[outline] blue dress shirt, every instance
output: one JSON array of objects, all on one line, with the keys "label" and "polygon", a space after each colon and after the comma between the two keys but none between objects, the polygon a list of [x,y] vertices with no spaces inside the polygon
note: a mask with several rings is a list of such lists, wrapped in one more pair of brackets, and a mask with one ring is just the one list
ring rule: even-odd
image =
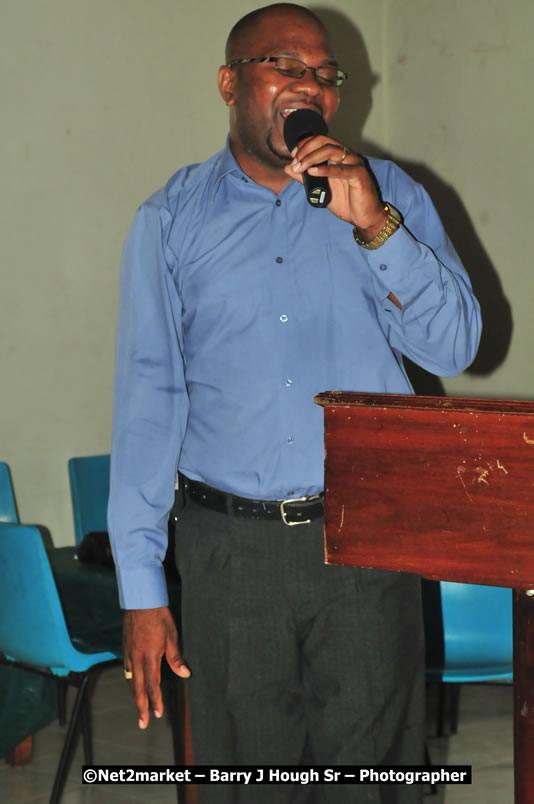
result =
[{"label": "blue dress shirt", "polygon": [[[162,563],[167,543],[167,518],[174,499],[176,471],[223,490],[256,499],[281,499],[314,494],[324,487],[323,410],[313,402],[315,394],[326,390],[413,393],[401,355],[440,376],[456,375],[467,367],[477,352],[481,326],[479,307],[466,274],[425,190],[390,161],[369,159],[384,198],[401,212],[405,224],[377,251],[366,250],[354,242],[351,225],[307,203],[302,185],[292,180],[279,195],[247,178],[227,147],[203,164],[185,167],[139,209],[127,238],[122,262],[113,433],[109,527],[118,574],[121,605],[126,608],[151,608],[168,603]],[[402,311],[387,299],[390,291],[402,302]]]}]

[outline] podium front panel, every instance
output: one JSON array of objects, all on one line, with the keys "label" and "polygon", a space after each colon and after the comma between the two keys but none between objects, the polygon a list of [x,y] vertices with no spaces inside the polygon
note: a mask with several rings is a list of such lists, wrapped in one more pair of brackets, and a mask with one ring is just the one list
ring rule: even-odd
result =
[{"label": "podium front panel", "polygon": [[527,588],[534,587],[534,402],[324,392],[315,399],[325,410],[325,558],[327,563],[410,571],[435,579]]}]

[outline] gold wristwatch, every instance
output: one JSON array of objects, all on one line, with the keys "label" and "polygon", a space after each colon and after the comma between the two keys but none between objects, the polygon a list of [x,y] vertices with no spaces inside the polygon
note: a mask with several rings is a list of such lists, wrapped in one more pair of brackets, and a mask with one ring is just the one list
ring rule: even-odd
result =
[{"label": "gold wristwatch", "polygon": [[386,222],[383,228],[374,238],[367,242],[362,239],[359,234],[356,225],[353,229],[353,235],[357,244],[365,248],[372,250],[378,249],[387,239],[399,229],[402,221],[400,213],[393,207],[389,203],[384,203],[384,210],[387,214]]}]

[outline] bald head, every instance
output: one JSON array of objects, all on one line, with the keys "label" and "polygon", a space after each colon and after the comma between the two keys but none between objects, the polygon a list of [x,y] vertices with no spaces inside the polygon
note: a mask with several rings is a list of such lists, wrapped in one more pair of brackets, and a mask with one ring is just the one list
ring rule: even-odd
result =
[{"label": "bald head", "polygon": [[253,11],[243,17],[234,25],[227,39],[225,54],[225,63],[227,64],[235,58],[246,57],[250,56],[249,49],[261,34],[262,27],[271,23],[275,18],[280,21],[280,25],[291,25],[291,21],[300,21],[304,20],[315,25],[327,36],[324,26],[315,14],[305,7],[290,3],[276,3]]}]

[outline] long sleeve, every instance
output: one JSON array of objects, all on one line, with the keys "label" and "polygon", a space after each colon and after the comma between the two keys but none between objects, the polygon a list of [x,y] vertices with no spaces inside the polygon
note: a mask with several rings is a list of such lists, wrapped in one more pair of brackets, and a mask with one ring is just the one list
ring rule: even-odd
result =
[{"label": "long sleeve", "polygon": [[108,513],[108,523],[119,583],[120,603],[125,608],[150,608],[167,604],[167,594],[162,563],[166,551],[168,513],[173,503],[176,469],[188,411],[182,352],[181,305],[169,264],[172,258],[165,241],[163,229],[166,211],[148,203],[139,210],[129,233],[123,253],[116,351],[116,378],[114,403],[110,499]]},{"label": "long sleeve", "polygon": [[[381,178],[383,195],[401,210],[405,224],[385,244],[375,251],[362,250],[372,272],[376,292],[388,317],[389,325],[388,339],[391,346],[428,371],[441,376],[455,376],[467,368],[475,357],[479,344],[482,326],[479,305],[472,291],[468,277],[429,197],[423,187],[410,180],[403,171],[391,163],[382,163],[388,167],[387,174]],[[402,310],[395,306],[387,297],[391,291],[400,302]]]}]

